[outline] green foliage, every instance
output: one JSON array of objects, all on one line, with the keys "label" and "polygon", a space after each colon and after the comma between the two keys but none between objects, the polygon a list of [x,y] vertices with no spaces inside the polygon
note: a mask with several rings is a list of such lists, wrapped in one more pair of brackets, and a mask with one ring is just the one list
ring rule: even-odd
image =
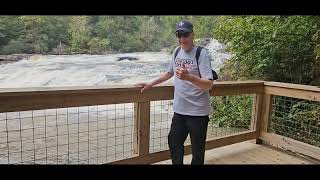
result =
[{"label": "green foliage", "polygon": [[[258,79],[272,81],[287,82],[301,84],[319,85],[320,81],[320,63],[319,59],[320,51],[320,30],[320,16],[238,16],[228,17],[224,16],[218,18],[216,22],[216,27],[213,34],[220,42],[227,44],[227,50],[235,55],[220,71],[222,78],[226,80],[237,80]],[[313,145],[320,146],[319,131],[319,111],[320,113],[319,105],[311,108],[302,101],[296,102],[286,101],[287,97],[281,97],[281,103],[273,107],[273,111],[271,128],[275,133],[305,142]],[[227,116],[227,122],[232,124],[234,120],[227,115],[233,111],[222,114],[217,114],[215,118],[221,121],[222,117]],[[222,109],[228,108],[221,105],[217,107]]]},{"label": "green foliage", "polygon": [[199,16],[195,17],[191,16],[0,16],[0,51],[3,52],[11,53],[7,49],[1,51],[12,39],[10,47],[19,42],[27,44],[27,48],[18,50],[12,50],[10,51],[25,53],[41,53],[46,54],[55,52],[61,42],[66,45],[65,52],[70,53],[85,53],[98,54],[112,52],[127,52],[150,51],[171,51],[177,46],[176,39],[174,34],[176,23],[183,19],[189,20],[194,23],[197,37],[208,36],[212,36],[213,24],[216,17],[204,16],[206,17]]},{"label": "green foliage", "polygon": [[194,31],[197,38],[208,37],[213,37],[213,32],[215,28],[217,16],[192,16],[190,20],[193,23],[194,27]]},{"label": "green foliage", "polygon": [[19,21],[18,16],[0,16],[0,48],[4,46],[12,40],[18,39],[21,34],[24,34],[24,29],[23,24]]},{"label": "green foliage", "polygon": [[70,43],[72,52],[76,52],[87,51],[89,47],[88,46],[87,44],[90,40],[90,36],[91,30],[92,28],[88,25],[89,19],[89,17],[85,16],[76,16],[74,17],[70,17],[69,22],[69,27],[68,31],[70,36]]},{"label": "green foliage", "polygon": [[29,44],[22,41],[16,40],[9,40],[11,41],[4,46],[2,48],[0,53],[3,54],[18,54],[27,53],[31,53],[31,48]]},{"label": "green foliage", "polygon": [[217,26],[214,32],[214,36],[220,41],[226,43],[229,51],[235,54],[234,58],[229,63],[229,68],[234,68],[230,76],[235,79],[259,79],[304,84],[308,84],[313,77],[320,73],[319,68],[314,67],[320,67],[320,63],[316,58],[315,50],[316,44],[312,39],[320,27],[320,19],[316,16],[236,16],[232,17],[219,17],[217,20]]},{"label": "green foliage", "polygon": [[88,43],[89,48],[89,52],[92,54],[100,54],[106,52],[108,49],[108,47],[110,43],[107,39],[92,38]]},{"label": "green foliage", "polygon": [[229,127],[244,128],[249,129],[251,121],[252,106],[252,102],[253,100],[252,96],[247,96],[243,95],[241,96],[230,96],[214,97],[212,100],[212,105],[214,108],[214,112],[210,118],[212,122],[220,127]]},{"label": "green foliage", "polygon": [[320,126],[320,103],[314,103],[307,102],[303,100],[299,100],[298,102],[291,102],[290,99],[292,98],[282,97],[280,98],[283,101],[277,101],[275,105],[277,108],[273,111],[271,120],[272,119],[270,127],[271,127],[271,131],[277,134],[283,135],[294,139],[320,147],[320,138],[319,134]]},{"label": "green foliage", "polygon": [[18,19],[23,23],[24,27],[25,34],[21,35],[25,41],[26,42],[30,44],[33,53],[46,53],[48,50],[48,36],[46,32],[47,22],[47,18],[49,17],[41,16],[22,16]]}]

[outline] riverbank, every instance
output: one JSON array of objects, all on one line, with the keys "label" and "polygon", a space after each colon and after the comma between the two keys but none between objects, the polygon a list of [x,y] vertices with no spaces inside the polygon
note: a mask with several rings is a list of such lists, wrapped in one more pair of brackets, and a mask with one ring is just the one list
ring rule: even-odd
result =
[{"label": "riverbank", "polygon": [[13,54],[9,55],[0,55],[0,64],[9,63],[20,61],[20,60],[28,58],[34,55],[37,55],[35,54]]}]

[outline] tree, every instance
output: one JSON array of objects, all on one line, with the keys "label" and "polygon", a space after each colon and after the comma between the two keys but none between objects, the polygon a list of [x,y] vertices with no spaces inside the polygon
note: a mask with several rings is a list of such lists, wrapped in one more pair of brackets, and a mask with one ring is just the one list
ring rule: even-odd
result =
[{"label": "tree", "polygon": [[74,52],[80,52],[84,50],[88,50],[88,45],[86,44],[90,41],[92,28],[88,25],[89,19],[89,17],[87,16],[71,16],[69,20],[69,27],[68,29],[71,47],[71,51]]},{"label": "tree", "polygon": [[218,24],[214,32],[215,37],[221,42],[226,43],[229,51],[235,55],[227,66],[235,71],[229,71],[234,79],[258,79],[274,81],[288,82],[302,84],[308,84],[310,80],[319,73],[319,61],[316,60],[316,54],[314,53],[316,45],[312,39],[313,35],[316,33],[320,26],[319,17],[311,16],[237,16],[233,17],[219,17]]},{"label": "tree", "polygon": [[[25,34],[24,27],[22,23],[18,20],[18,16],[0,16],[0,49],[4,46],[8,44],[11,40],[16,40],[23,34]],[[21,38],[19,41],[23,41]]]},{"label": "tree", "polygon": [[31,49],[32,47],[32,53],[44,53],[48,52],[49,48],[48,47],[48,41],[49,39],[46,30],[47,25],[48,17],[44,16],[22,16],[18,18],[23,24],[24,26],[25,34],[20,36],[25,40],[28,44],[29,42]]},{"label": "tree", "polygon": [[109,46],[110,42],[106,39],[101,39],[94,37],[96,38],[92,38],[88,43],[89,48],[89,52],[92,54],[98,54],[105,53],[108,49],[109,51]]}]

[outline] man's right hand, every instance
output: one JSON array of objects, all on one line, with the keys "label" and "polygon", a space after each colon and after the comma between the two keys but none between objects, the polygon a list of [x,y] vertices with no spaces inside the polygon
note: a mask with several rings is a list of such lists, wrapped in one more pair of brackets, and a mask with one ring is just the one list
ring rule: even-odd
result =
[{"label": "man's right hand", "polygon": [[151,85],[147,83],[139,83],[135,85],[142,87],[141,92],[142,93],[144,91],[152,88],[152,85]]}]

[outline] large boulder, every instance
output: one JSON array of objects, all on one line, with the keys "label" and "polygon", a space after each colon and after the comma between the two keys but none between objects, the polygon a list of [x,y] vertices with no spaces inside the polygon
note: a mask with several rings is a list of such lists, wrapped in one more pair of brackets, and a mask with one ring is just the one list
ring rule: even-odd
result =
[{"label": "large boulder", "polygon": [[218,72],[225,62],[229,60],[232,56],[230,53],[226,52],[225,51],[225,45],[219,42],[218,41],[218,40],[211,38],[203,38],[195,40],[196,44],[196,45],[204,47],[208,51],[209,57],[211,60],[211,65],[214,70]]}]

